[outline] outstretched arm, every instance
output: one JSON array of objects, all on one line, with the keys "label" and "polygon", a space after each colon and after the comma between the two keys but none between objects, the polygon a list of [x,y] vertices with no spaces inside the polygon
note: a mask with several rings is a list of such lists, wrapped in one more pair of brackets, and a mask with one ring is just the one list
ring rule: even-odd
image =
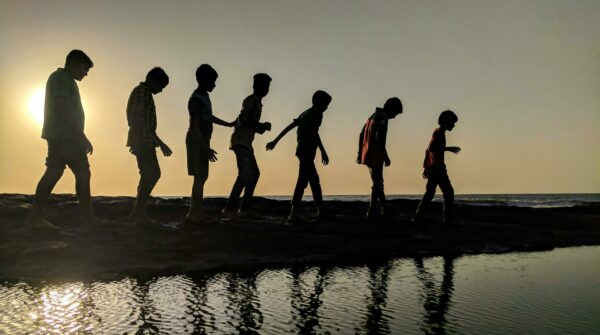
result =
[{"label": "outstretched arm", "polygon": [[295,119],[294,121],[281,131],[281,132],[273,141],[269,142],[266,146],[266,150],[273,150],[278,142],[290,131],[297,126],[297,122]]},{"label": "outstretched arm", "polygon": [[451,147],[447,147],[443,150],[446,151],[448,151],[454,153],[454,154],[458,154],[461,150],[461,148],[459,147],[449,146]]},{"label": "outstretched arm", "polygon": [[235,120],[231,122],[227,122],[213,115],[212,116],[212,122],[215,124],[226,127],[232,127],[236,124],[236,120]]},{"label": "outstretched arm", "polygon": [[321,152],[322,160],[323,165],[328,165],[329,161],[329,159],[325,149],[323,145],[321,140],[320,135],[317,134],[318,146]]}]

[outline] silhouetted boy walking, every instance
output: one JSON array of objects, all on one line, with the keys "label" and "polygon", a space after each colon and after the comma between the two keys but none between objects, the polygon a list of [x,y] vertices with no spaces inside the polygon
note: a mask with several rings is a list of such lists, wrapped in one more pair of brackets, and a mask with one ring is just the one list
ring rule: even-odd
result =
[{"label": "silhouetted boy walking", "polygon": [[239,214],[251,216],[252,202],[254,191],[260,175],[260,173],[254,153],[252,143],[256,133],[262,134],[272,128],[269,122],[260,123],[262,111],[262,99],[268,94],[272,80],[270,76],[264,73],[254,75],[253,94],[244,99],[242,109],[235,125],[234,131],[231,137],[230,149],[234,151],[236,158],[238,170],[238,175],[233,186],[226,206],[223,210],[223,214],[228,215],[233,215],[238,209],[239,196],[244,192],[242,203],[239,207]]},{"label": "silhouetted boy walking", "polygon": [[445,131],[450,131],[454,128],[458,118],[456,114],[450,110],[446,110],[440,114],[438,120],[439,128],[435,129],[425,154],[423,166],[424,168],[423,177],[429,180],[426,185],[426,191],[420,203],[412,220],[416,223],[421,222],[425,211],[434,197],[437,185],[442,190],[444,199],[444,223],[448,224],[452,223],[453,218],[452,214],[454,195],[454,191],[448,176],[444,160],[444,154],[446,150],[456,154],[462,150],[458,147],[446,147]]},{"label": "silhouetted boy walking", "polygon": [[189,129],[186,136],[186,142],[188,174],[194,178],[190,203],[190,208],[185,221],[189,223],[198,223],[207,219],[202,210],[203,194],[203,188],[209,174],[209,162],[215,162],[217,152],[210,148],[210,142],[213,130],[213,123],[223,126],[231,127],[234,123],[226,122],[213,115],[212,106],[209,94],[216,86],[216,81],[218,74],[214,68],[207,64],[202,64],[196,71],[196,79],[199,86],[193,92],[188,102],[188,108],[190,119]]},{"label": "silhouetted boy walking", "polygon": [[73,50],[67,55],[64,69],[60,67],[49,76],[46,86],[43,129],[41,137],[47,141],[48,147],[48,152],[46,160],[46,169],[37,186],[32,210],[25,224],[34,227],[44,227],[53,228],[54,226],[42,219],[41,215],[47,200],[54,187],[63,174],[65,166],[69,167],[75,176],[76,182],[76,194],[78,199],[82,217],[84,223],[97,223],[97,219],[93,215],[90,190],[90,179],[91,175],[87,155],[93,153],[93,146],[84,133],[85,116],[78,88],[76,81],[81,81],[88,73],[89,69],[93,67],[93,62],[82,50]]},{"label": "silhouetted boy walking", "polygon": [[134,223],[148,224],[155,222],[147,216],[148,200],[153,189],[160,178],[161,172],[156,153],[156,147],[160,148],[164,156],[169,157],[172,153],[171,149],[156,135],[157,123],[156,110],[153,95],[160,93],[169,84],[169,77],[159,66],[148,71],[144,82],[140,82],[133,90],[130,95],[127,106],[127,119],[129,128],[127,142],[127,146],[136,159],[139,170],[140,178],[137,190],[137,195],[133,210],[130,216]]},{"label": "silhouetted boy walking", "polygon": [[305,111],[289,125],[272,141],[266,145],[266,150],[273,150],[280,139],[286,135],[293,128],[298,127],[297,132],[297,144],[296,155],[299,160],[299,173],[293,196],[291,209],[288,221],[293,222],[299,219],[299,209],[304,191],[308,184],[310,185],[314,200],[317,207],[317,215],[320,216],[323,214],[322,192],[319,177],[314,162],[317,148],[321,150],[322,162],[325,166],[329,163],[329,159],[318,133],[318,130],[322,122],[323,114],[327,109],[332,99],[330,95],[323,91],[316,91],[312,98],[313,106]]},{"label": "silhouetted boy walking", "polygon": [[[383,108],[376,108],[376,110],[367,120],[361,131],[359,139],[357,163],[365,165],[369,168],[369,172],[372,180],[372,188],[370,204],[366,216],[371,217],[384,214],[385,202],[383,170],[384,165],[389,166],[391,162],[386,149],[386,141],[388,125],[388,120],[394,118],[403,112],[403,107],[399,98],[394,97],[387,100]],[[379,205],[379,210],[376,209]]]}]

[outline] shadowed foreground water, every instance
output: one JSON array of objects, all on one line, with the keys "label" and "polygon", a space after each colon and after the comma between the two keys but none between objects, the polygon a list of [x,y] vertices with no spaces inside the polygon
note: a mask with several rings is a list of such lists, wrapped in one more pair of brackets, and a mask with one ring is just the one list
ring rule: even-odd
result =
[{"label": "shadowed foreground water", "polygon": [[26,283],[3,283],[0,287],[0,334],[160,334],[245,333],[278,334],[285,333],[400,334],[594,334],[600,329],[600,247],[581,247],[534,253],[403,259],[357,267],[318,267],[265,270],[252,273],[221,273],[195,278],[184,276],[160,277],[144,282],[131,278],[112,282],[68,283],[33,286]]}]

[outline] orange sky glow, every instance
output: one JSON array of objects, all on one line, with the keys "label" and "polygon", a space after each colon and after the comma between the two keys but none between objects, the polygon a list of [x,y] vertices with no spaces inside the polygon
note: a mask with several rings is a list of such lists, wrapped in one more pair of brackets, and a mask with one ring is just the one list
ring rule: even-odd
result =
[{"label": "orange sky glow", "polygon": [[[418,194],[424,191],[425,181],[421,178],[423,155],[440,111],[454,109],[460,119],[455,130],[447,134],[448,144],[463,147],[459,155],[446,154],[449,173],[457,193],[600,193],[600,1],[429,1],[407,1],[243,1],[239,2],[157,1],[99,2],[52,1],[0,1],[0,193],[33,193],[45,167],[46,144],[40,137],[43,88],[50,73],[62,65],[69,49],[83,49],[96,64],[79,86],[86,113],[86,133],[96,148],[90,158],[93,195],[134,195],[139,177],[135,160],[125,146],[127,127],[125,112],[128,95],[151,67],[162,66],[168,73],[172,83],[156,97],[159,136],[175,151],[171,158],[159,157],[163,174],[154,195],[188,195],[192,182],[186,171],[185,138],[188,122],[186,103],[195,86],[194,71],[199,64],[209,63],[220,73],[212,98],[214,114],[228,121],[237,117],[243,98],[251,93],[252,74],[267,71],[273,78],[270,94],[263,100],[263,120],[272,122],[274,130],[254,140],[261,176],[256,193],[260,195],[290,195],[298,174],[294,133],[289,133],[271,153],[263,149],[291,120],[310,106],[312,92],[321,88],[334,96],[320,132],[331,161],[327,167],[317,164],[325,195],[370,193],[368,169],[355,163],[358,135],[366,118],[391,95],[401,97],[405,113],[389,122],[388,149],[393,164],[384,170],[387,194]],[[237,174],[234,154],[228,148],[231,129],[216,126],[212,142],[220,160],[212,165],[205,192],[210,196],[227,195]],[[54,190],[58,193],[74,193],[74,180],[68,172]]]}]

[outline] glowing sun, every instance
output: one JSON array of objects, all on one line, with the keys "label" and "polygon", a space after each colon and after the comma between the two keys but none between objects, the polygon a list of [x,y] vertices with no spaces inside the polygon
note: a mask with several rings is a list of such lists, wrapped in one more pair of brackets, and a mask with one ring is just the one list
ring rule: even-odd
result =
[{"label": "glowing sun", "polygon": [[29,96],[28,103],[28,109],[30,117],[38,123],[42,125],[44,117],[44,109],[45,91],[43,87],[41,87],[32,92],[33,93]]}]

